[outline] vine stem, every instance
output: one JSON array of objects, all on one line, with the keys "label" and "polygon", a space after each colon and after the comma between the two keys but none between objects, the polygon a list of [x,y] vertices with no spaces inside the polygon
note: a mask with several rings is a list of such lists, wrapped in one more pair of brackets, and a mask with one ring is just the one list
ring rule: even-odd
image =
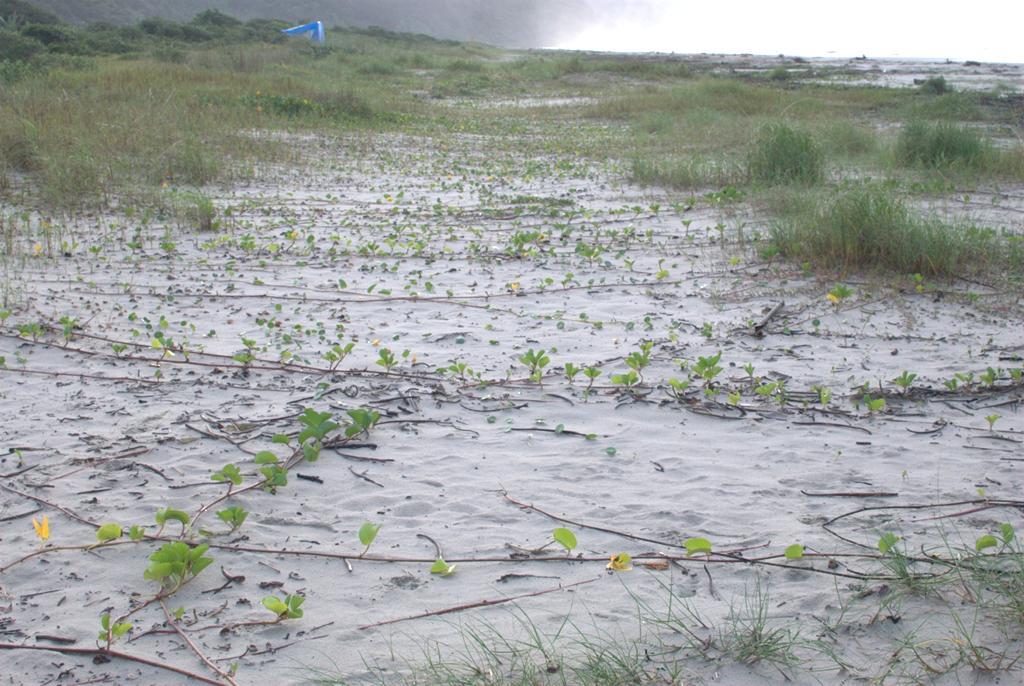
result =
[{"label": "vine stem", "polygon": [[[99,648],[83,648],[64,646],[44,646],[0,643],[0,650],[30,650],[55,652],[70,655],[102,656],[130,661],[182,675],[193,681],[219,686],[225,686],[225,682],[213,679],[186,669],[146,657],[109,649]],[[228,683],[237,685],[233,681]]]},{"label": "vine stem", "polygon": [[231,686],[238,686],[238,684],[231,674],[222,670],[207,657],[191,638],[187,636],[174,619],[167,607],[162,597],[159,601],[160,606],[166,616],[168,624],[189,647],[196,656],[211,670]]}]

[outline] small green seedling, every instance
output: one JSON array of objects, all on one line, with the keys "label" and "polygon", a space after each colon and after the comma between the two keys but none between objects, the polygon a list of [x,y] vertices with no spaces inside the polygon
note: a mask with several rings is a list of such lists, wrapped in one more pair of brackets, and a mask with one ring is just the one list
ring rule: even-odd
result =
[{"label": "small green seedling", "polygon": [[358,532],[358,536],[360,543],[364,546],[364,550],[360,553],[359,558],[365,555],[374,541],[382,525],[375,524],[371,522],[365,522],[360,528]]},{"label": "small green seedling", "polygon": [[132,623],[128,622],[118,622],[111,625],[111,618],[109,613],[105,613],[100,616],[101,630],[98,634],[98,640],[103,641],[109,649],[112,643],[126,635],[133,627]]},{"label": "small green seedling", "polygon": [[355,342],[350,342],[344,346],[337,344],[333,345],[328,351],[323,354],[324,359],[328,362],[330,371],[335,371],[347,356],[351,353],[355,346]]},{"label": "small green seedling", "polygon": [[211,480],[215,482],[229,482],[233,485],[240,485],[242,482],[242,476],[238,467],[234,464],[228,463],[219,470],[211,473]]},{"label": "small green seedling", "polygon": [[304,611],[300,608],[305,599],[302,595],[288,595],[283,601],[275,596],[266,597],[262,601],[263,606],[276,615],[278,621],[282,621],[286,619],[297,619],[303,617]]},{"label": "small green seedling", "polygon": [[611,381],[613,385],[623,386],[627,389],[630,389],[640,383],[641,379],[637,372],[631,369],[623,374],[615,374],[611,376]]},{"label": "small green seedling", "polygon": [[383,367],[385,371],[390,373],[392,370],[398,363],[391,350],[387,348],[382,348],[378,354],[378,359],[374,362],[378,365]]},{"label": "small green seedling", "polygon": [[231,533],[236,530],[244,523],[249,513],[243,508],[239,506],[233,506],[217,511],[217,516],[226,524],[230,527]]},{"label": "small green seedling", "polygon": [[677,400],[681,400],[685,397],[685,393],[690,387],[692,383],[689,379],[685,380],[681,380],[674,378],[670,378],[668,382],[672,396]]},{"label": "small green seedling", "polygon": [[631,353],[625,358],[625,362],[628,367],[637,373],[639,381],[642,382],[643,378],[642,372],[650,363],[650,355],[653,345],[653,341],[646,341],[640,345],[640,351],[635,351]]},{"label": "small green seedling", "polygon": [[755,383],[754,371],[755,369],[753,363],[748,362],[741,368],[748,374],[748,379],[751,383],[751,384]]},{"label": "small green seedling", "polygon": [[868,396],[865,400],[866,408],[872,413],[876,413],[884,411],[886,406],[886,401],[884,397],[874,398]]},{"label": "small green seedling", "polygon": [[129,539],[135,542],[141,541],[145,535],[145,527],[137,525],[132,525],[129,530]]},{"label": "small green seedling", "polygon": [[693,368],[693,372],[700,378],[704,380],[705,386],[710,386],[713,381],[724,369],[718,364],[722,354],[720,350],[716,355],[705,357],[699,357]]},{"label": "small green seedling", "polygon": [[567,379],[570,384],[572,384],[576,375],[583,369],[570,362],[564,365],[564,372]]},{"label": "small green seedling", "polygon": [[987,423],[990,431],[994,430],[994,425],[1001,416],[996,414],[991,414],[984,417]]},{"label": "small green seedling", "polygon": [[300,444],[304,444],[311,438],[317,441],[322,441],[328,433],[338,427],[337,423],[331,421],[332,413],[324,412],[318,412],[311,408],[306,408],[303,413],[299,416],[299,422],[305,427],[300,432],[297,439]]},{"label": "small green seedling", "polygon": [[902,392],[906,394],[916,378],[917,378],[917,374],[906,371],[903,371],[901,375],[893,379],[892,382],[901,388]]},{"label": "small green seedling", "polygon": [[566,549],[567,553],[576,548],[577,544],[577,540],[575,535],[570,529],[560,527],[554,529],[552,533],[554,541],[561,545]]},{"label": "small green seedling", "polygon": [[535,352],[532,348],[518,358],[520,362],[529,368],[530,378],[535,381],[539,381],[543,373],[543,368],[549,364],[550,359],[543,348]]}]

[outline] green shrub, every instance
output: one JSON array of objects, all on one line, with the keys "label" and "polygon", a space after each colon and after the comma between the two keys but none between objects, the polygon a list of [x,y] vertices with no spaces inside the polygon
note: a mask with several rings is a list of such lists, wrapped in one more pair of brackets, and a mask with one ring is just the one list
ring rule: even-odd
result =
[{"label": "green shrub", "polygon": [[0,29],[0,60],[23,61],[30,59],[44,50],[46,45],[36,39],[11,31]]},{"label": "green shrub", "polygon": [[56,15],[48,11],[40,9],[29,3],[22,0],[0,0],[0,25],[5,24],[12,27],[16,27],[26,24],[59,24],[60,20]]},{"label": "green shrub", "polygon": [[975,168],[980,165],[989,146],[977,131],[951,123],[940,123],[934,124],[918,121],[914,121],[903,126],[896,144],[896,159],[899,164],[910,166],[916,165],[934,168],[945,167],[958,167]]},{"label": "green shrub", "polygon": [[809,133],[795,130],[784,124],[771,124],[762,128],[758,139],[748,158],[748,170],[751,178],[771,184],[797,182],[807,184],[819,183],[824,177],[824,154],[821,148]]},{"label": "green shrub", "polygon": [[952,88],[948,84],[943,76],[933,76],[923,81],[920,85],[921,92],[929,94],[940,95],[948,92],[952,92]]}]

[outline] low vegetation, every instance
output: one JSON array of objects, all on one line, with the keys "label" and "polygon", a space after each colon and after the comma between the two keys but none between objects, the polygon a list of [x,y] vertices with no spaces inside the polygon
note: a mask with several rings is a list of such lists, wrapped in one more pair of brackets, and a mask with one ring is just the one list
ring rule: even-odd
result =
[{"label": "low vegetation", "polygon": [[771,234],[771,247],[796,260],[806,261],[846,274],[857,271],[890,271],[903,274],[914,273],[951,277],[992,270],[1019,273],[1024,266],[1024,243],[1020,236],[1004,234],[964,222],[952,223],[914,211],[893,187],[885,184],[853,182],[817,196],[809,202],[790,205],[788,217],[775,222]]},{"label": "low vegetation", "polygon": [[[55,503],[74,475],[107,463],[91,456],[49,475],[48,451],[13,448],[3,471],[50,487],[10,519],[32,516],[39,549],[2,562],[6,571],[46,556],[88,554],[95,570],[118,554],[138,569],[116,581],[150,589],[113,597],[97,616],[97,648],[5,644],[9,650],[86,650],[98,659],[141,660],[128,640],[174,631],[221,684],[253,667],[250,649],[221,665],[185,634],[216,630],[226,643],[240,627],[279,628],[339,613],[318,603],[322,572],[284,570],[261,597],[228,599],[244,565],[261,555],[318,565],[398,594],[409,582],[458,583],[476,565],[543,564],[558,570],[596,568],[588,584],[615,579],[635,605],[635,623],[612,624],[602,607],[593,626],[548,623],[543,630],[515,610],[516,632],[469,623],[456,647],[427,639],[406,670],[377,674],[383,684],[676,684],[690,681],[692,667],[735,667],[788,680],[802,672],[882,682],[1018,670],[1024,625],[1024,553],[1015,529],[995,512],[1019,513],[1022,504],[985,495],[1003,482],[981,472],[964,479],[977,500],[913,505],[907,534],[874,528],[899,521],[903,503],[841,535],[813,516],[819,551],[808,541],[758,541],[758,532],[725,532],[738,548],[714,545],[703,521],[664,535],[558,521],[539,547],[509,543],[514,555],[448,550],[385,507],[376,510],[377,469],[464,433],[497,441],[525,435],[541,457],[550,439],[598,460],[629,459],[666,479],[679,466],[649,458],[635,424],[609,439],[600,410],[626,421],[693,413],[687,432],[719,420],[758,421],[758,431],[791,441],[795,426],[839,432],[821,472],[846,471],[841,447],[871,453],[938,403],[959,413],[910,432],[936,442],[944,429],[981,450],[1012,453],[1021,432],[998,428],[1024,388],[1024,369],[1013,346],[968,326],[955,334],[967,357],[938,380],[934,365],[868,375],[868,350],[905,348],[938,338],[905,332],[930,297],[974,303],[982,295],[947,284],[987,284],[999,324],[1012,319],[1024,273],[1024,239],[1011,222],[993,227],[966,212],[978,187],[995,197],[1024,179],[1017,113],[995,94],[955,93],[941,76],[907,89],[839,86],[820,68],[792,61],[747,72],[701,60],[509,51],[378,30],[334,29],[327,47],[282,38],[278,20],[241,21],[211,10],[184,22],[147,19],[128,27],[74,27],[3,0],[0,34],[0,339],[0,373],[138,395],[153,419],[175,416],[175,435],[147,431],[123,460],[204,440],[221,442],[176,473],[160,460],[129,465],[175,496],[132,521],[83,519]],[[336,474],[370,490],[362,500],[382,521],[362,521],[329,500],[327,518],[281,502],[301,485],[319,488],[340,458],[357,462]],[[769,575],[834,582],[836,603],[813,615],[773,598]],[[203,385],[237,416],[158,411],[163,395]],[[902,606],[926,598],[946,635],[927,625],[894,639],[878,629],[900,623]],[[853,318],[882,291],[910,295],[899,323]],[[315,168],[321,185],[275,188],[285,199],[274,205],[262,194],[275,166],[294,177]],[[267,541],[274,526],[349,529],[332,547],[291,534]],[[899,496],[885,486],[802,496],[871,499]],[[843,359],[814,379],[800,375],[842,340]],[[375,449],[402,432],[417,449],[353,455],[339,450]],[[746,592],[722,600],[714,583],[737,570]],[[117,483],[72,494],[102,493],[86,505],[97,508],[123,495]],[[300,666],[312,682],[346,684],[343,672]],[[429,613],[438,615],[505,603],[510,594]],[[283,405],[258,421],[245,396]],[[34,303],[17,292],[23,271],[39,281]],[[622,552],[583,538],[594,531],[621,538]],[[610,493],[601,508],[637,509],[630,496]],[[843,656],[851,633],[877,651]],[[227,584],[193,595],[218,569]],[[435,547],[427,557],[407,552],[418,538]],[[217,192],[253,180],[254,194]],[[441,306],[466,318],[453,332]],[[369,566],[404,569],[389,581]],[[402,615],[358,630],[427,617]],[[499,493],[521,512],[546,513]],[[671,585],[684,569],[688,596]],[[514,572],[500,582],[546,577]]]}]

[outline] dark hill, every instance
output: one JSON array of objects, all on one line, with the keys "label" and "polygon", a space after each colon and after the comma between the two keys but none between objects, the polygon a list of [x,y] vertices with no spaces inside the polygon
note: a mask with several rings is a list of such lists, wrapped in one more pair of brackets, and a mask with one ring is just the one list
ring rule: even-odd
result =
[{"label": "dark hill", "polygon": [[80,24],[99,22],[118,24],[134,24],[147,17],[160,17],[176,21],[187,21],[200,12],[212,8],[244,20],[256,18],[277,18],[298,23],[321,18],[327,25],[378,26],[395,31],[422,33],[441,38],[478,41],[509,47],[540,47],[554,45],[562,37],[573,33],[594,17],[594,0],[293,0],[285,4],[274,0],[87,0],[32,0],[32,5],[57,15],[64,21]]}]

